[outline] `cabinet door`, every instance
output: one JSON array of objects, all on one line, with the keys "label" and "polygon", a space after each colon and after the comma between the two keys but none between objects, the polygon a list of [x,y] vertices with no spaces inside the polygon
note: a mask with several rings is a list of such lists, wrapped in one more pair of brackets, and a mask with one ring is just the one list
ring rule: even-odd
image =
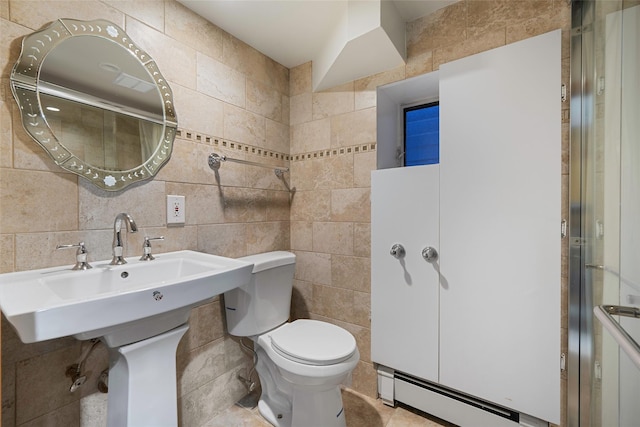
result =
[{"label": "cabinet door", "polygon": [[440,66],[441,160],[441,271],[443,287],[440,296],[440,380],[442,384],[557,424],[560,420],[560,368],[561,160],[561,75],[560,30],[446,64]]},{"label": "cabinet door", "polygon": [[[422,256],[422,251],[426,246],[439,247],[439,165],[430,165],[372,171],[371,205],[372,209],[372,252],[371,256],[372,308],[372,361],[432,381],[438,381],[438,309],[439,279],[438,264],[425,261]],[[402,244],[406,253],[399,260],[389,253],[393,244]]]}]

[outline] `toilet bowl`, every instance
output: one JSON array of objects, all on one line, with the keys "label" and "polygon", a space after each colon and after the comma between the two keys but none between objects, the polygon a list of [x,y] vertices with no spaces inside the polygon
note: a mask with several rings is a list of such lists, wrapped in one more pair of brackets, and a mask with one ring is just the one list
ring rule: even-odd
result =
[{"label": "toilet bowl", "polygon": [[346,427],[340,386],[349,384],[352,372],[360,359],[354,336],[341,327],[322,321],[303,319],[288,322],[295,265],[295,254],[279,251],[250,256],[241,259],[254,263],[251,283],[224,294],[225,308],[228,330],[231,335],[251,338],[257,357],[256,368],[262,388],[258,407],[262,416],[276,427]]}]

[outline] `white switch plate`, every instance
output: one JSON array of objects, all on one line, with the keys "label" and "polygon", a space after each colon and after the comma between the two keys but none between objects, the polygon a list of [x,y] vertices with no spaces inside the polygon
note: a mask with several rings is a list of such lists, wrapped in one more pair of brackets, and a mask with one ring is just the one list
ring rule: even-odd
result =
[{"label": "white switch plate", "polygon": [[173,195],[167,195],[167,224],[185,224],[185,196]]}]

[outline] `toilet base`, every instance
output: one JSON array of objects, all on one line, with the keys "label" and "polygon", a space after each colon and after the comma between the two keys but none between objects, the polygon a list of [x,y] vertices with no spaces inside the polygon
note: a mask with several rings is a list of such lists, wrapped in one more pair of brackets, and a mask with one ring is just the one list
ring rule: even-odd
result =
[{"label": "toilet base", "polygon": [[278,411],[278,413],[274,413],[274,408],[261,398],[258,403],[259,412],[268,422],[277,427],[292,427],[291,416],[291,412]]},{"label": "toilet base", "polygon": [[310,391],[304,390],[295,390],[293,397],[292,427],[346,427],[346,422],[340,387],[334,387],[331,389],[323,391],[314,390]]},{"label": "toilet base", "polygon": [[342,400],[341,390],[339,386],[323,391],[314,390],[310,391],[302,390],[294,390],[293,394],[292,411],[288,412],[278,410],[277,405],[269,404],[267,398],[261,397],[258,403],[258,408],[260,413],[268,422],[277,427],[346,427],[346,420]]}]

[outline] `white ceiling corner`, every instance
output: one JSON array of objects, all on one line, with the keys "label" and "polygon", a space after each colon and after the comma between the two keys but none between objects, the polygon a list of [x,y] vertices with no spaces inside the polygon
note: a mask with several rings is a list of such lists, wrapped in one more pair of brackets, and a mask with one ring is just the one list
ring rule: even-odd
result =
[{"label": "white ceiling corner", "polygon": [[[453,3],[458,0],[177,0],[199,15],[286,67],[291,68],[310,61],[314,61],[313,74],[314,90],[323,90],[362,77],[394,68],[405,61],[404,24]],[[371,16],[371,9],[377,9],[378,16]],[[395,27],[402,26],[402,38]],[[391,3],[395,8],[389,9]]]}]

